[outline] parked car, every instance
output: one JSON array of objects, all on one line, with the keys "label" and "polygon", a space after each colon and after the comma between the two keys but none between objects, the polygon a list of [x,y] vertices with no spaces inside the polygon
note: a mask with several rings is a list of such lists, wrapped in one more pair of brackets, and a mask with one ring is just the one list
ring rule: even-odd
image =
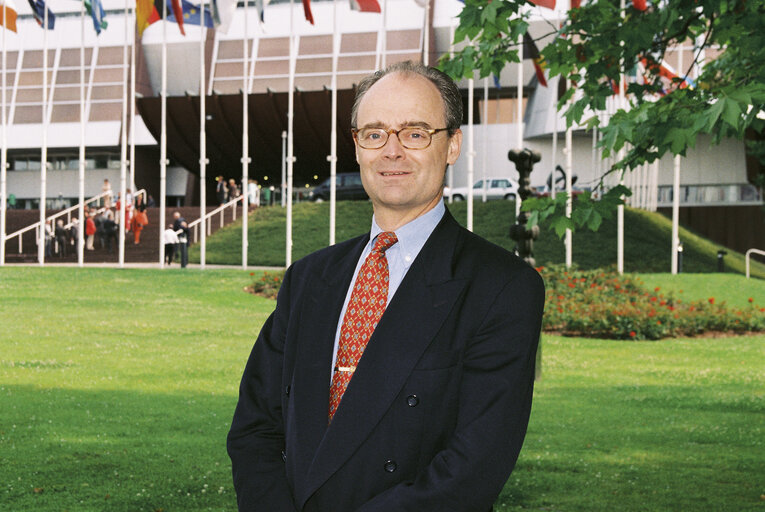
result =
[{"label": "parked car", "polygon": [[[492,177],[476,181],[472,189],[474,198],[482,199],[485,190],[487,200],[504,199],[516,199],[519,186],[517,182],[511,178],[499,177]],[[468,187],[456,187],[452,189],[444,187],[444,198],[450,198],[454,201],[462,201],[467,199],[468,195]]]},{"label": "parked car", "polygon": [[[336,200],[367,200],[368,196],[363,187],[360,175],[359,173],[340,173],[336,175]],[[330,198],[330,186],[331,178],[327,178],[326,180],[312,190],[309,195],[310,200],[316,202],[328,201]]]}]

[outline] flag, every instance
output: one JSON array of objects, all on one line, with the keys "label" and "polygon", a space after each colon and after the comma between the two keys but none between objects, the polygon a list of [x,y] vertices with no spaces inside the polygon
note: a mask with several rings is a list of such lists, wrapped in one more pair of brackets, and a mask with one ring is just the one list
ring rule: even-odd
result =
[{"label": "flag", "polygon": [[544,69],[545,64],[543,58],[540,54],[538,49],[534,41],[527,32],[525,33],[523,39],[523,59],[531,59],[533,62],[537,79],[541,85],[547,87],[547,82],[544,73]]},{"label": "flag", "polygon": [[314,22],[313,16],[311,11],[310,0],[302,0],[302,3],[304,8],[304,12],[306,20],[312,24],[313,26]]},{"label": "flag", "polygon": [[261,22],[264,22],[264,10],[265,6],[269,4],[271,0],[256,0],[256,7],[259,13],[260,18]]},{"label": "flag", "polygon": [[[165,11],[168,13],[172,12],[174,16],[174,20],[179,26],[180,33],[185,36],[185,32],[183,28],[183,8],[180,0],[167,0],[167,4],[164,8],[161,0],[153,0],[156,15],[155,16],[152,12],[147,20],[147,26],[163,18]],[[156,16],[156,20],[152,18]],[[138,30],[142,33],[141,29]]]},{"label": "flag", "polygon": [[17,13],[14,0],[0,0],[0,24],[10,31],[17,32],[16,19],[17,21]]},{"label": "flag", "polygon": [[180,0],[170,0],[172,8],[172,11],[174,15],[176,23],[178,24],[179,30],[181,34],[185,36],[185,32],[183,26],[183,9]]},{"label": "flag", "polygon": [[632,3],[634,8],[640,11],[645,11],[647,8],[647,1],[645,0],[633,0]]},{"label": "flag", "polygon": [[379,4],[377,0],[349,0],[351,10],[363,12],[371,12],[380,13],[381,9]]},{"label": "flag", "polygon": [[97,34],[100,34],[101,30],[107,28],[108,24],[104,18],[105,14],[101,0],[83,0],[87,13],[92,17],[94,28]]},{"label": "flag", "polygon": [[[224,33],[228,32],[236,10],[237,4],[236,0],[212,0],[211,5],[212,19],[216,29]],[[262,10],[261,12],[261,20],[262,18]]]},{"label": "flag", "polygon": [[32,8],[35,19],[42,28],[45,17],[45,12],[47,9],[48,25],[47,29],[51,30],[54,29],[55,21],[55,16],[53,12],[48,9],[45,4],[44,0],[28,0],[30,7]]},{"label": "flag", "polygon": [[555,9],[555,4],[556,4],[555,0],[530,0],[534,5],[547,8],[553,10]]},{"label": "flag", "polygon": [[145,29],[151,24],[161,19],[159,13],[158,13],[153,0],[136,0],[136,23],[139,36],[140,37]]},{"label": "flag", "polygon": [[[202,15],[202,10],[200,5],[195,5],[186,0],[181,0],[181,4],[183,12],[184,23],[191,25],[201,25]],[[213,28],[214,26],[213,19],[209,9],[205,6],[204,13],[204,26],[208,28]]]}]

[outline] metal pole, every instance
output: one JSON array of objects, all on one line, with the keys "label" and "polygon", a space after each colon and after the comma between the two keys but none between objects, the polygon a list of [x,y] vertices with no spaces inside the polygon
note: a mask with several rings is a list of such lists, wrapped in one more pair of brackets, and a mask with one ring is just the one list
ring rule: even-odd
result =
[{"label": "metal pole", "polygon": [[82,267],[84,264],[84,233],[86,226],[86,220],[84,217],[84,205],[85,165],[85,141],[86,133],[84,79],[85,79],[84,68],[85,64],[84,59],[85,16],[84,3],[82,1],[80,10],[81,24],[80,67],[80,133],[79,156],[78,169],[79,191],[79,211],[80,223],[78,231],[77,251],[78,261],[78,266]]},{"label": "metal pole", "polygon": [[248,174],[250,160],[249,153],[249,111],[248,102],[250,85],[249,81],[248,62],[248,8],[249,0],[245,0],[244,5],[244,30],[243,53],[243,100],[242,98],[243,118],[242,155],[242,186],[244,194],[242,201],[242,206],[243,210],[242,217],[242,267],[246,270],[248,262],[248,194],[249,183]]},{"label": "metal pole", "polygon": [[[572,127],[568,127],[565,134],[566,154],[566,171],[565,184],[567,196],[565,210],[566,217],[571,218],[572,212],[572,183],[573,161],[573,150],[572,135],[573,131]],[[565,236],[565,263],[568,268],[572,265],[572,233],[571,229],[566,229]]]},{"label": "metal pole", "polygon": [[474,104],[474,81],[471,77],[468,81],[468,150],[467,205],[467,229],[473,231],[473,192],[474,170],[474,160],[475,156],[474,145],[473,102]]},{"label": "metal pole", "polygon": [[329,238],[329,245],[335,245],[336,227],[336,181],[337,159],[337,79],[340,39],[337,18],[337,0],[333,0],[333,47],[332,68],[331,91],[331,144],[329,160],[330,162],[330,199]]},{"label": "metal pole", "polygon": [[126,218],[127,206],[126,188],[127,170],[127,134],[126,130],[128,105],[127,104],[128,82],[128,58],[127,41],[129,24],[128,13],[129,15],[128,0],[125,0],[124,8],[125,36],[123,43],[123,57],[122,66],[123,70],[122,91],[122,103],[120,139],[121,151],[120,176],[120,194],[119,225],[120,229],[119,234],[119,255],[118,259],[120,268],[124,268],[125,250],[125,237],[128,227],[128,219]]},{"label": "metal pole", "polygon": [[166,227],[166,184],[167,166],[168,162],[167,157],[167,48],[167,24],[166,20],[167,12],[167,3],[163,2],[162,40],[161,79],[161,127],[160,150],[160,210],[159,214],[160,218],[159,223],[160,227],[159,232],[159,264],[160,268],[164,268],[165,262],[164,237],[164,231]]},{"label": "metal pole", "polygon": [[427,67],[429,64],[430,41],[429,38],[429,24],[430,10],[431,0],[426,0],[425,3],[424,20],[423,49],[423,64]]},{"label": "metal pole", "polygon": [[[617,208],[617,270],[619,274],[623,274],[624,270],[624,205],[620,204]],[[625,78],[624,73],[620,73],[619,84],[619,103],[621,108],[625,108],[625,93],[624,89],[625,83]],[[625,0],[621,0],[620,5],[621,21],[624,21]],[[619,160],[623,160],[625,153],[625,147],[619,151]],[[622,186],[624,184],[623,171],[620,183]],[[623,60],[620,64],[620,68],[623,67]],[[619,44],[624,45],[623,40]]]},{"label": "metal pole", "polygon": [[281,186],[280,184],[281,195],[280,199],[281,207],[286,207],[286,199],[287,189],[286,176],[287,148],[287,131],[282,131],[281,137],[282,139],[282,148],[281,171]]},{"label": "metal pole", "polygon": [[[672,220],[672,245],[671,249],[672,253],[671,262],[671,273],[676,274],[680,271],[678,259],[682,256],[678,249],[680,244],[679,233],[679,213],[681,157],[679,154],[674,157],[673,180]],[[681,45],[678,60],[678,75],[682,77],[683,57],[682,45]]]},{"label": "metal pole", "polygon": [[489,92],[488,77],[484,77],[484,94],[483,117],[482,121],[483,129],[483,145],[482,168],[482,180],[483,184],[482,191],[482,202],[487,202],[487,188],[486,181],[487,177],[486,173],[488,157],[488,136],[489,132],[488,125],[488,102],[489,98],[488,96]]},{"label": "metal pole", "polygon": [[[520,152],[523,148],[523,93],[524,80],[523,65],[523,35],[519,36],[520,60],[517,67],[518,71],[517,82],[517,109],[516,113],[517,131],[517,142],[516,146]],[[516,219],[519,216],[521,203],[520,198],[516,197],[515,202],[515,209]]]},{"label": "metal pole", "polygon": [[286,231],[285,266],[289,267],[292,262],[292,196],[293,178],[294,154],[293,128],[294,122],[294,99],[295,77],[295,69],[296,55],[297,51],[294,30],[294,17],[293,0],[290,0],[290,32],[289,75],[288,108],[287,161],[287,168]]},{"label": "metal pole", "polygon": [[[6,70],[7,62],[6,39],[6,28],[2,29],[2,96],[0,108],[0,112],[2,115],[2,139],[0,149],[0,266],[5,266],[6,225],[7,203],[7,138],[6,103]],[[3,20],[7,20],[7,5],[4,1],[3,6]]]},{"label": "metal pole", "polygon": [[[129,183],[134,194],[138,189],[135,182],[135,119],[136,75],[135,63],[136,57],[136,38],[135,29],[136,9],[134,6],[133,13],[133,22],[131,25],[133,28],[130,65],[130,92],[129,96],[130,100],[130,143],[129,172],[130,176]],[[148,193],[143,197],[143,204],[145,205],[148,198]],[[164,231],[164,227],[160,225],[160,231]]]},{"label": "metal pole", "polygon": [[[200,185],[200,216],[201,222],[200,231],[200,268],[204,270],[206,262],[206,175],[206,166],[208,162],[206,155],[206,101],[205,78],[205,39],[206,33],[204,17],[205,15],[205,0],[201,0],[200,7],[200,32],[199,55],[200,68],[199,83],[199,94],[200,154],[199,165],[200,175],[199,179]],[[246,182],[243,182],[242,187],[246,187]],[[245,33],[245,43],[246,41],[246,31]]]},{"label": "metal pole", "polygon": [[41,159],[40,202],[40,228],[38,242],[38,260],[40,265],[44,265],[45,259],[45,231],[47,184],[47,140],[48,118],[47,114],[48,62],[48,9],[45,5],[43,20],[44,35],[43,52],[43,76],[42,99],[42,136]]}]

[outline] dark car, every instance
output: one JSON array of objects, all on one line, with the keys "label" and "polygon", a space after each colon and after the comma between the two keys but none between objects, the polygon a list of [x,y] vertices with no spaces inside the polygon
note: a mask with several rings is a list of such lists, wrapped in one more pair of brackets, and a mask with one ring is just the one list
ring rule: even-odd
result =
[{"label": "dark car", "polygon": [[[336,175],[336,200],[367,200],[368,196],[362,185],[360,174],[356,173],[340,173]],[[330,184],[331,178],[327,178],[324,182],[314,188],[309,197],[312,201],[317,202],[328,201],[330,198]]]}]

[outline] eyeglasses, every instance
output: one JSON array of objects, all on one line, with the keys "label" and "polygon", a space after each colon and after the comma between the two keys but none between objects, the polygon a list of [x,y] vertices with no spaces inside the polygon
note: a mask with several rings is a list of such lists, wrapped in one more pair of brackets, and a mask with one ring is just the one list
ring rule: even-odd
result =
[{"label": "eyeglasses", "polygon": [[443,131],[448,130],[448,128],[433,129],[427,129],[419,127],[405,127],[398,130],[392,129],[387,130],[380,128],[364,128],[360,130],[352,130],[352,133],[359,146],[364,149],[379,149],[383,147],[387,144],[390,134],[394,134],[398,137],[399,142],[404,148],[416,150],[425,149],[430,146],[434,134]]}]

